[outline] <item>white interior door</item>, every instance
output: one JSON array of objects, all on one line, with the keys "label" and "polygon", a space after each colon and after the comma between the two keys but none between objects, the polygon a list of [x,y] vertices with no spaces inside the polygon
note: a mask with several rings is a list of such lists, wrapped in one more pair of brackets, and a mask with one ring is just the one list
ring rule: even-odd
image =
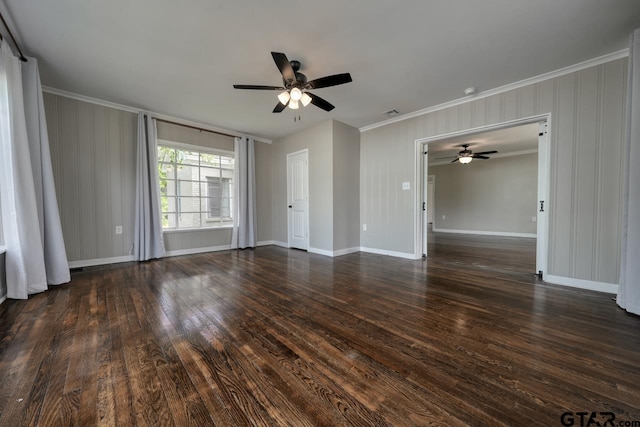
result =
[{"label": "white interior door", "polygon": [[308,220],[309,216],[308,207],[308,151],[304,150],[298,152],[287,154],[287,176],[288,230],[288,247],[295,248],[306,250],[308,249],[308,231],[309,227]]},{"label": "white interior door", "polygon": [[536,268],[536,272],[542,279],[547,270],[548,232],[548,217],[549,205],[548,201],[549,187],[549,183],[548,179],[550,164],[550,153],[548,129],[548,124],[546,121],[539,124],[538,153],[538,186],[537,191],[538,195],[537,216]]}]

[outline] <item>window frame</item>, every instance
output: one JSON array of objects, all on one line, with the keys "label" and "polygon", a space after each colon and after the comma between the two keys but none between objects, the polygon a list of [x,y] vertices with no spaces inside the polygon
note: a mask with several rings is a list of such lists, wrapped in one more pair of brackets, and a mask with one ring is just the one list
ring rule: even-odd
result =
[{"label": "window frame", "polygon": [[[178,207],[179,192],[178,187],[180,180],[177,179],[177,168],[173,178],[169,178],[169,181],[173,181],[175,186],[175,195],[167,197],[175,199],[175,211],[169,213],[176,215],[175,221],[176,227],[162,228],[163,233],[174,233],[178,232],[232,228],[234,219],[233,217],[234,191],[230,188],[229,195],[229,207],[231,215],[231,221],[226,221],[223,219],[209,218],[206,211],[202,211],[202,206],[199,212],[193,213],[200,213],[200,227],[179,227],[179,219],[180,211]],[[233,151],[183,143],[164,139],[157,139],[157,148],[163,147],[233,158],[234,162],[232,172],[235,179],[236,162],[235,164],[235,152]],[[202,185],[208,186],[208,180],[200,181],[190,181],[190,182],[197,183],[200,189],[198,195],[189,197],[198,198],[200,206],[210,196],[202,195]],[[201,168],[213,169],[208,166],[201,166],[199,160],[198,165],[184,165],[198,168],[198,177],[200,177]],[[157,169],[161,164],[171,164],[171,162],[162,162],[158,160],[158,155],[156,155],[156,165]],[[166,213],[159,207],[161,217]],[[221,167],[215,169],[223,172],[224,168]],[[158,176],[157,184],[160,186],[160,177]],[[159,203],[162,199],[162,194],[159,194]],[[218,177],[222,182],[222,172]],[[186,182],[189,180],[181,180]]]}]

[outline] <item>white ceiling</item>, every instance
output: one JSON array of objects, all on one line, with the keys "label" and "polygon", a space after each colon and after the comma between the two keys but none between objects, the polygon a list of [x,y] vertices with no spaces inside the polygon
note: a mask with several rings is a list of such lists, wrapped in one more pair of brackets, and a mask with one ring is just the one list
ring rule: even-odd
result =
[{"label": "white ceiling", "polygon": [[[26,53],[39,59],[43,85],[84,95],[273,139],[332,117],[357,128],[385,120],[384,112],[394,108],[404,114],[462,97],[464,88],[474,86],[484,91],[626,48],[629,33],[640,24],[640,1],[636,0],[348,0],[289,1],[279,0],[188,0],[121,0],[99,1],[61,0],[0,0],[0,8]],[[280,51],[302,62],[302,70],[310,79],[350,71],[354,83],[319,90],[315,93],[337,106],[327,113],[311,105],[300,111],[301,121],[295,121],[292,110],[273,115],[277,92],[233,90],[232,84],[281,85],[281,78],[269,52]]]}]

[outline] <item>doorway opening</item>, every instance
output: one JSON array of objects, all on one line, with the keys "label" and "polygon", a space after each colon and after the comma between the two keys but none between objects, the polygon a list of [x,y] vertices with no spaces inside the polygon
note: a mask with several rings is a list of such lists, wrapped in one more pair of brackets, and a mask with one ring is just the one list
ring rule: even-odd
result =
[{"label": "doorway opening", "polygon": [[[510,242],[508,238],[523,238],[522,242],[530,241],[531,260],[527,269],[541,278],[547,270],[550,154],[549,145],[550,114],[487,126],[416,140],[416,169],[415,252],[416,258],[429,256],[429,242],[433,242],[434,236],[441,236],[441,241],[450,240],[455,237],[461,242],[466,238],[479,244],[493,240]],[[471,161],[460,162],[460,157],[470,155],[463,150],[479,153],[490,152],[479,156],[475,155]]]}]

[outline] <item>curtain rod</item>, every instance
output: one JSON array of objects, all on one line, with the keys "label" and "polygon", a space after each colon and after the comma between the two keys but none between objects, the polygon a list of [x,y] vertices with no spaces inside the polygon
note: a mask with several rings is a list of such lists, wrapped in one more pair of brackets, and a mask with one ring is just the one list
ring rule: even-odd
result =
[{"label": "curtain rod", "polygon": [[[0,13],[0,18],[2,21],[4,27],[6,28],[9,35],[18,51],[20,56],[20,60],[27,63],[27,59],[23,54],[15,38],[12,33],[3,16],[1,12]],[[1,40],[1,36],[0,34],[0,38]]]},{"label": "curtain rod", "polygon": [[208,129],[198,127],[190,125],[180,123],[154,117],[156,121],[172,124],[189,128],[197,130],[202,131],[213,133],[234,138],[238,136],[237,135],[233,135]]}]

